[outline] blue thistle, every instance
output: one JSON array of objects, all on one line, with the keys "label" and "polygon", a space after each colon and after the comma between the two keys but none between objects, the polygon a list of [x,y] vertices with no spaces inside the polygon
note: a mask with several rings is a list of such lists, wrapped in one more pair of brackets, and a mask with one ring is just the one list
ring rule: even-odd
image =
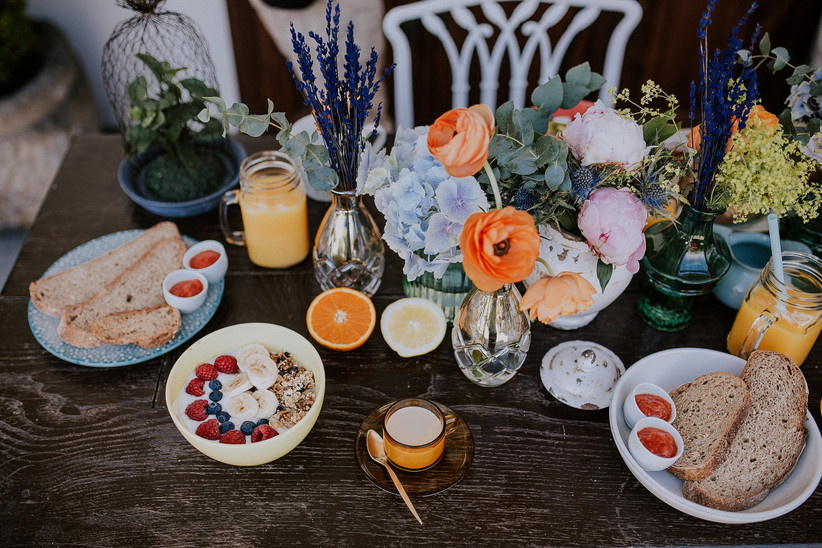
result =
[{"label": "blue thistle", "polygon": [[523,189],[518,189],[513,196],[514,207],[519,210],[528,211],[536,205],[538,201],[538,196],[533,190]]},{"label": "blue thistle", "polygon": [[669,191],[662,186],[657,180],[650,180],[645,186],[642,191],[642,201],[650,208],[658,210],[664,209],[668,202],[669,198]]},{"label": "blue thistle", "polygon": [[599,176],[592,170],[586,167],[580,166],[571,171],[569,175],[571,182],[571,194],[581,202],[587,199],[589,195],[596,187],[600,180]]}]

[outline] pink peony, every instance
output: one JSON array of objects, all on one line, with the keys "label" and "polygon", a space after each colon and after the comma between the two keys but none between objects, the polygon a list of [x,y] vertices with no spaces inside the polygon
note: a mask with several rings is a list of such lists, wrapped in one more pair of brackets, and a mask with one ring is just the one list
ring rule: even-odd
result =
[{"label": "pink peony", "polygon": [[591,250],[606,263],[617,266],[625,265],[628,271],[635,274],[639,268],[639,261],[644,255],[646,248],[645,237],[643,231],[648,215],[647,211],[642,203],[630,190],[606,187],[594,190],[583,204],[578,216],[578,225],[582,234],[586,239]]},{"label": "pink peony", "polygon": [[582,115],[576,114],[573,120],[561,134],[576,159],[584,166],[602,163],[615,163],[627,168],[638,164],[647,154],[650,149],[645,143],[642,128],[634,120],[620,116],[616,110],[607,107],[599,100]]}]

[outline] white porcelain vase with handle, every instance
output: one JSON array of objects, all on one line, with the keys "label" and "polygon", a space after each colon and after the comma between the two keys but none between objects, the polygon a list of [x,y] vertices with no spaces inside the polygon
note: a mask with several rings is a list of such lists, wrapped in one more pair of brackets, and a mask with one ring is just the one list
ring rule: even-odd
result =
[{"label": "white porcelain vase with handle", "polygon": [[[569,316],[560,316],[548,325],[559,329],[570,330],[579,328],[591,323],[598,313],[613,302],[627,287],[633,276],[624,265],[615,267],[610,280],[603,293],[597,275],[597,259],[588,246],[587,242],[547,224],[539,225],[539,232],[541,237],[540,256],[550,267],[554,276],[562,272],[575,272],[581,274],[597,290],[593,296],[594,304],[586,310]],[[538,261],[532,274],[524,280],[524,285],[529,286],[547,273],[544,265]]]}]

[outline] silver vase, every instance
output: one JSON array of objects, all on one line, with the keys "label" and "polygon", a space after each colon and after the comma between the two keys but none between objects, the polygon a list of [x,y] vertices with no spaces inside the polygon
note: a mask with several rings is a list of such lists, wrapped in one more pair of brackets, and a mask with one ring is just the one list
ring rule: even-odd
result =
[{"label": "silver vase", "polygon": [[489,387],[498,386],[512,379],[524,362],[530,345],[530,322],[527,314],[519,310],[520,294],[514,285],[508,284],[494,292],[484,292],[476,288],[471,291],[461,304],[452,329],[452,344],[459,367],[469,380],[482,386]]},{"label": "silver vase", "polygon": [[349,287],[371,296],[378,290],[385,267],[384,248],[379,231],[372,217],[365,208],[355,190],[349,191],[332,191],[332,203],[321,223],[316,235],[313,251],[314,273],[319,284],[323,290],[339,287]]}]

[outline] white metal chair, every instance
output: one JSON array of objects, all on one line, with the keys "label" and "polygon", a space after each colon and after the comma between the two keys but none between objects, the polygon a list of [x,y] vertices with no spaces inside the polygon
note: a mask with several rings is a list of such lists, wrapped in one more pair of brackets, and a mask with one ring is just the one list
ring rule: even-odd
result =
[{"label": "white metal chair", "polygon": [[[556,75],[572,40],[583,30],[591,25],[603,11],[622,13],[622,17],[612,32],[605,57],[603,75],[606,81],[598,97],[608,103],[607,89],[618,87],[627,40],[641,19],[642,9],[637,0],[525,0],[514,2],[507,0],[422,0],[414,3],[395,7],[387,13],[383,21],[383,30],[393,49],[394,61],[397,65],[393,78],[395,122],[397,126],[410,127],[414,125],[411,53],[408,38],[400,27],[403,23],[419,20],[425,29],[441,40],[452,70],[452,108],[467,106],[470,88],[469,73],[474,56],[478,57],[481,70],[480,102],[496,109],[500,68],[506,56],[510,67],[509,98],[519,108],[524,107],[529,69],[538,50],[540,61],[539,84]],[[556,44],[551,43],[547,30],[563,19],[571,8],[578,9]],[[441,15],[447,14],[468,34],[462,45],[455,43]],[[479,22],[469,7],[480,7],[487,22]],[[551,4],[538,19],[531,19],[541,4]],[[506,1],[516,6],[509,17],[501,6]],[[524,37],[524,45],[520,47],[517,31]]]}]

